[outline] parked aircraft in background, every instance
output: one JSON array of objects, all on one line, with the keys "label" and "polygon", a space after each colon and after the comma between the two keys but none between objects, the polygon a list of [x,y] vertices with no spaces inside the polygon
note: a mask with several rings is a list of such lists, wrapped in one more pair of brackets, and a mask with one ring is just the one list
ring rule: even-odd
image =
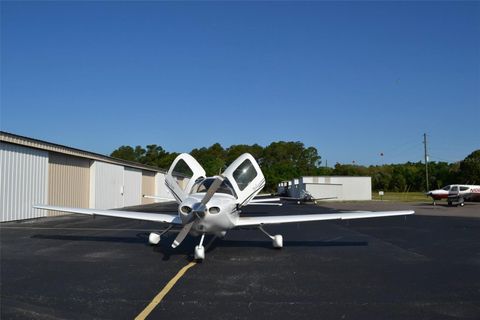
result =
[{"label": "parked aircraft in background", "polygon": [[428,196],[432,197],[434,206],[436,204],[436,200],[446,199],[449,206],[453,204],[463,206],[465,201],[480,201],[480,185],[463,185],[455,184],[453,185],[448,185],[441,189],[433,190],[426,192]]},{"label": "parked aircraft in background", "polygon": [[311,193],[305,190],[301,190],[302,194],[301,197],[280,196],[280,199],[290,201],[296,201],[298,205],[299,204],[306,203],[316,203],[316,201],[324,200],[337,199],[337,197],[330,197],[314,198]]},{"label": "parked aircraft in background", "polygon": [[[413,214],[414,211],[353,212],[343,213],[291,215],[241,216],[241,210],[242,206],[265,203],[265,199],[254,199],[265,185],[265,178],[259,166],[253,156],[247,153],[240,156],[220,175],[212,177],[206,177],[206,172],[192,156],[184,153],[179,155],[172,164],[165,178],[166,185],[178,204],[178,212],[169,214],[163,213],[134,212],[128,211],[72,208],[37,204],[34,208],[74,213],[134,219],[166,223],[171,225],[160,233],[150,232],[149,239],[150,244],[158,244],[162,236],[174,226],[182,227],[172,244],[173,248],[178,247],[188,234],[195,236],[201,236],[199,243],[195,248],[194,253],[195,259],[202,260],[206,257],[203,242],[206,234],[223,237],[228,230],[239,228],[255,228],[261,231],[272,240],[273,246],[277,248],[283,247],[283,235],[271,235],[264,229],[264,225],[327,220],[339,220],[369,218],[405,215]],[[187,184],[179,183],[173,173],[181,173],[190,177]]]}]

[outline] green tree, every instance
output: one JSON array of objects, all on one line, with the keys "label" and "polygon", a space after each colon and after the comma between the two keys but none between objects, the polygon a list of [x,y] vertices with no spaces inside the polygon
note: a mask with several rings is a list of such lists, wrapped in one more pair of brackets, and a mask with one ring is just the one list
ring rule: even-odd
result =
[{"label": "green tree", "polygon": [[480,184],[480,149],[473,152],[469,155],[462,161],[460,162],[459,175],[463,183],[474,184]]},{"label": "green tree", "polygon": [[[306,146],[300,142],[277,141],[264,148],[257,144],[249,145],[233,145],[225,149],[218,143],[205,147],[191,150],[191,155],[196,158],[210,176],[219,174],[240,155],[247,152],[253,155],[257,160],[267,180],[266,191],[274,191],[279,182],[303,176],[317,175],[372,176],[372,190],[397,191],[424,191],[425,185],[425,168],[422,162],[408,162],[401,164],[390,164],[379,166],[365,166],[337,163],[334,168],[320,167],[321,159],[316,148]],[[438,188],[448,184],[457,183],[463,183],[480,184],[480,150],[476,150],[466,157],[463,161],[455,163],[439,162],[429,162],[429,181],[432,188]],[[133,161],[162,168],[168,169],[178,153],[165,151],[162,147],[152,143],[144,148],[140,146],[133,147],[124,145],[111,152],[111,157]]]},{"label": "green tree", "polygon": [[130,146],[121,146],[112,152],[110,156],[115,158],[127,160],[129,161],[140,162],[145,152],[145,148],[144,150],[141,146],[136,146],[135,149]]},{"label": "green tree", "polygon": [[137,159],[133,148],[129,146],[121,146],[112,152],[110,156],[115,158],[122,159],[130,161],[137,161]]},{"label": "green tree", "polygon": [[179,154],[180,153],[173,152],[172,153],[168,153],[162,157],[158,160],[158,166],[159,168],[163,168],[164,170],[168,170],[168,169],[175,159]]},{"label": "green tree", "polygon": [[166,157],[167,153],[161,146],[157,146],[156,144],[146,145],[147,148],[146,151],[141,159],[141,162],[145,164],[158,167],[160,162],[163,157]]},{"label": "green tree", "polygon": [[241,155],[245,153],[250,153],[260,164],[261,166],[261,159],[263,151],[263,148],[257,144],[251,145],[246,145],[243,144],[239,145],[233,145],[226,149],[226,165],[230,164]]},{"label": "green tree", "polygon": [[225,162],[226,153],[223,147],[218,143],[216,143],[208,148],[193,149],[190,153],[202,166],[205,169],[207,176],[217,175],[222,172],[225,168],[226,160]]},{"label": "green tree", "polygon": [[304,144],[300,142],[290,142],[280,141],[271,143],[269,146],[265,147],[259,162],[266,179],[266,190],[274,190],[279,182],[286,180],[290,180],[297,177],[310,175],[314,175],[317,171],[321,162],[321,158],[318,154],[317,150],[313,147],[305,148]]}]

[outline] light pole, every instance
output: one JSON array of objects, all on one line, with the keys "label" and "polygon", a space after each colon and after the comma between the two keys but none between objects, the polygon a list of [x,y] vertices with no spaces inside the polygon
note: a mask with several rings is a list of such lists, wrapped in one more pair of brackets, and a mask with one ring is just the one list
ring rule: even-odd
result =
[{"label": "light pole", "polygon": [[424,156],[425,166],[426,184],[426,190],[428,193],[429,189],[429,183],[428,166],[428,161],[427,144],[427,136],[425,132],[424,134],[424,142],[423,140],[424,146]]}]

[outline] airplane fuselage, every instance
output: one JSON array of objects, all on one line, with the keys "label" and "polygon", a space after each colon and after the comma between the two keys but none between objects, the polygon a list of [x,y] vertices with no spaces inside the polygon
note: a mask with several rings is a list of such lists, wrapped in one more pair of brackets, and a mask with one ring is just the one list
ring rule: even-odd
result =
[{"label": "airplane fuselage", "polygon": [[454,197],[463,196],[466,200],[476,201],[480,200],[480,186],[476,185],[449,185],[444,188],[430,191],[426,194],[429,196],[435,201],[436,200],[448,199]]}]

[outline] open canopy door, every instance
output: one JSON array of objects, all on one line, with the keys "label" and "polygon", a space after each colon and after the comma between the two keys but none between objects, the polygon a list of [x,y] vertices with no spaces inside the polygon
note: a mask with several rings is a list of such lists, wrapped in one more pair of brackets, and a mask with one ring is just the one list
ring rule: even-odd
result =
[{"label": "open canopy door", "polygon": [[226,169],[222,175],[229,180],[237,196],[239,206],[244,206],[256,195],[261,191],[265,184],[265,178],[258,164],[252,155],[247,152],[239,157]]},{"label": "open canopy door", "polygon": [[173,162],[165,178],[165,183],[178,203],[181,203],[190,193],[193,185],[198,178],[205,178],[206,173],[202,166],[190,155],[186,153],[181,153]]}]

